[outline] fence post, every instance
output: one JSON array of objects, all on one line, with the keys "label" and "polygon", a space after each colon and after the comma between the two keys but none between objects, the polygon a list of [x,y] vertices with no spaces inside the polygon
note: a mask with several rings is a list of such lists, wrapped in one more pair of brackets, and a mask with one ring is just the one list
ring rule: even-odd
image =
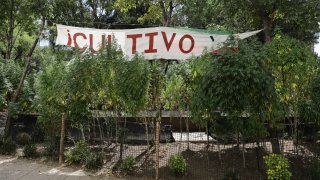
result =
[{"label": "fence post", "polygon": [[161,110],[160,108],[157,115],[156,124],[156,129],[155,150],[155,160],[156,165],[155,169],[156,171],[156,175],[155,179],[158,180],[159,178],[159,148],[160,142],[159,144],[160,134],[160,128],[161,114]]},{"label": "fence post", "polygon": [[186,118],[187,123],[186,123],[187,137],[187,150],[190,150],[189,135],[189,120],[190,119]]},{"label": "fence post", "polygon": [[61,122],[61,129],[60,144],[59,159],[59,163],[60,165],[63,161],[64,149],[64,145],[65,129],[65,115],[66,114],[62,113]]}]

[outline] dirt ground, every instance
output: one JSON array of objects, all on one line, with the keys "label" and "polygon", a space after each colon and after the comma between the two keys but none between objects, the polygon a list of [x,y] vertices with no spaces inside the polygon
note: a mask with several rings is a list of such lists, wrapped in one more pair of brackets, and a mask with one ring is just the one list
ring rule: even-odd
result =
[{"label": "dirt ground", "polygon": [[[263,156],[269,154],[272,146],[269,142],[262,143],[261,147],[257,148],[254,142],[245,144],[245,151],[241,145],[239,149],[235,144],[222,145],[212,144],[211,143],[209,149],[205,143],[189,143],[189,150],[186,142],[176,142],[172,143],[165,143],[160,145],[160,179],[223,179],[227,173],[233,173],[238,175],[240,179],[266,179],[266,168],[263,162]],[[133,178],[152,179],[155,175],[154,164],[154,147],[151,147],[149,152],[150,154],[148,157],[147,146],[143,145],[125,145],[124,147],[123,158],[130,156],[135,157],[136,161],[135,171],[127,176]],[[282,142],[282,149],[284,153],[289,160],[290,164],[290,169],[293,175],[291,179],[307,179],[307,166],[309,161],[313,154],[304,146],[299,146],[299,154],[295,153],[294,146],[292,141],[287,140]],[[104,167],[97,173],[100,174],[110,173],[118,177],[123,177],[119,169],[119,146],[115,145],[107,151],[107,157],[109,157]],[[181,153],[188,163],[188,175],[182,178],[177,178],[166,165],[170,156]]]}]

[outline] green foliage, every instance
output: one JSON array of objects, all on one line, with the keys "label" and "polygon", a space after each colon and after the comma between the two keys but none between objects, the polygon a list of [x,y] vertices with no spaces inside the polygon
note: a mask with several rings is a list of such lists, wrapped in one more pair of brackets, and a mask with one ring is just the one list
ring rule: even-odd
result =
[{"label": "green foliage", "polygon": [[317,77],[313,79],[310,86],[311,86],[310,91],[311,91],[310,94],[310,98],[312,102],[313,102],[315,106],[320,107],[320,75],[318,74],[317,73]]},{"label": "green foliage", "polygon": [[318,138],[317,129],[319,128],[320,122],[320,92],[319,88],[320,78],[319,73],[316,78],[312,79],[308,89],[308,93],[311,95],[303,99],[298,102],[298,110],[299,118],[305,123],[314,123],[314,127],[312,132],[308,132],[311,134],[311,140],[317,141],[319,137]]},{"label": "green foliage", "polygon": [[[266,55],[261,45],[256,42],[250,42],[238,41],[238,51],[234,52],[231,48],[225,48],[220,55],[215,56],[208,53],[201,57],[192,64],[193,84],[193,92],[191,96],[190,110],[194,121],[203,124],[209,119],[215,119],[220,118],[221,114],[227,115],[226,119],[230,125],[229,132],[239,132],[253,135],[259,133],[262,127],[262,119],[270,112],[270,108],[275,99],[274,78],[271,71],[266,62]],[[255,133],[253,132],[246,132],[246,124],[257,126]],[[235,46],[236,41],[231,39],[224,47],[231,47]],[[247,117],[250,122],[240,121],[241,117]]]},{"label": "green foliage", "polygon": [[16,62],[12,61],[10,61],[6,63],[3,62],[4,60],[0,58],[0,104],[0,110],[8,108],[10,95],[12,95],[15,88],[19,81],[19,77],[21,72],[21,67]]},{"label": "green foliage", "polygon": [[285,34],[300,40],[306,43],[310,44],[316,40],[315,32],[319,32],[319,26],[318,24],[320,16],[320,4],[318,0],[312,0],[308,1],[302,0],[292,1],[288,0],[282,1],[273,0],[263,1],[250,0],[246,1],[238,0],[232,1],[216,1],[215,8],[212,9],[212,16],[216,17],[213,21],[225,27],[229,30],[234,31],[245,31],[251,27],[255,29],[265,27],[269,21],[271,28],[278,26],[282,29]]},{"label": "green foliage", "polygon": [[[320,77],[318,74],[317,77],[312,80],[309,87],[310,91],[310,97],[300,101],[298,105],[299,105],[299,109],[298,109],[300,117],[307,122],[314,122],[318,125],[320,125],[320,90],[319,92],[320,86],[319,87],[320,81]],[[317,138],[315,135],[315,139]]]},{"label": "green foliage", "polygon": [[167,83],[164,91],[162,91],[162,97],[164,102],[166,103],[165,106],[166,109],[176,109],[181,108],[182,104],[179,102],[182,100],[181,96],[185,95],[182,90],[183,86],[183,80],[181,76],[174,74],[167,80],[166,84]]},{"label": "green foliage", "polygon": [[[92,113],[91,109],[97,109],[98,105],[102,105],[103,109],[113,108],[123,106],[126,111],[131,112],[141,109],[146,103],[146,93],[148,90],[148,76],[146,76],[147,70],[146,62],[137,57],[135,60],[125,63],[123,54],[114,43],[99,52],[96,55],[90,54],[81,55],[76,53],[69,62],[61,61],[59,53],[44,63],[45,67],[39,75],[37,80],[38,108],[41,114],[40,123],[48,135],[57,134],[60,128],[61,114],[65,113],[68,120],[67,128],[72,127],[78,128],[82,131],[86,131],[90,129],[86,124]],[[134,95],[127,92],[137,92]],[[123,84],[123,80],[128,83]],[[51,126],[54,121],[55,126]]]},{"label": "green foliage", "polygon": [[88,154],[85,158],[85,167],[88,169],[94,169],[92,170],[98,169],[102,167],[104,162],[104,157],[102,153],[94,153],[92,152]]},{"label": "green foliage", "polygon": [[144,108],[147,104],[150,81],[150,71],[149,62],[140,57],[141,56],[136,56],[130,61],[117,62],[115,80],[116,93],[123,104],[126,111],[130,113],[135,113]]},{"label": "green foliage", "polygon": [[16,152],[17,146],[16,142],[11,139],[12,138],[8,138],[4,140],[0,148],[0,153],[3,154],[9,155],[10,154],[15,154]]},{"label": "green foliage", "polygon": [[267,170],[268,180],[289,180],[292,175],[292,174],[289,170],[289,164],[288,159],[281,155],[275,154],[271,154],[267,156],[264,156],[264,160],[267,166]]},{"label": "green foliage", "polygon": [[133,171],[135,163],[136,163],[135,160],[136,159],[132,156],[127,156],[126,158],[122,160],[120,167],[122,171],[124,174],[128,174]]},{"label": "green foliage", "polygon": [[67,71],[66,66],[66,62],[62,61],[59,61],[54,57],[49,58],[43,63],[45,66],[42,71],[38,75],[36,81],[37,102],[37,108],[42,116],[39,117],[39,124],[44,130],[46,136],[50,137],[59,136],[61,120],[61,113],[65,111],[66,105],[66,94],[65,90],[66,76]]},{"label": "green foliage", "polygon": [[68,22],[69,25],[78,26],[92,27],[99,28],[103,28],[105,29],[109,27],[109,23],[110,21],[109,16],[111,12],[114,8],[114,1],[103,0],[95,1],[85,1],[71,0],[67,1],[61,0],[52,1],[52,5],[50,8],[54,13],[50,20],[52,26],[52,22],[63,23]]},{"label": "green foliage", "polygon": [[[276,92],[279,98],[280,106],[277,110],[283,110],[284,112],[281,116],[287,116],[290,114],[295,117],[302,116],[306,116],[307,102],[310,98],[310,85],[312,80],[315,79],[318,68],[318,63],[315,54],[311,51],[310,47],[303,43],[297,40],[287,36],[285,36],[278,32],[273,41],[266,45],[266,49],[268,57],[268,64],[272,67],[274,76],[276,77],[275,84]],[[299,103],[300,105],[300,114],[299,111]]]},{"label": "green foliage", "polygon": [[[34,100],[36,95],[34,85],[36,70],[38,68],[36,64],[32,64],[30,67],[29,74],[25,79],[23,83],[23,88],[19,96],[19,101],[15,103],[11,103],[11,99],[19,83],[23,68],[23,64],[19,61],[12,60],[4,62],[0,57],[0,71],[1,69],[0,78],[0,110],[9,109],[10,114],[15,118],[16,113],[21,112],[34,112],[34,107],[35,103]],[[35,61],[39,60],[39,56],[43,53],[36,51],[33,58]]]},{"label": "green foliage", "polygon": [[61,114],[65,112],[67,121],[66,128],[75,127],[82,131],[89,131],[90,126],[87,126],[87,121],[92,115],[92,109],[97,109],[100,105],[104,109],[110,109],[132,113],[136,113],[147,105],[150,82],[149,62],[137,56],[132,61],[125,61],[123,54],[114,43],[108,46],[95,55],[91,54],[79,55],[75,55],[70,62],[59,61],[55,55],[50,61],[46,62],[45,67],[39,75],[37,80],[38,104],[38,108],[41,114],[43,114],[40,118],[40,123],[45,131],[46,136],[59,135],[58,133],[60,128]]},{"label": "green foliage", "polygon": [[95,84],[95,79],[98,78],[99,74],[95,74],[95,67],[97,59],[93,58],[90,54],[82,56],[77,55],[69,62],[66,74],[65,80],[68,81],[65,85],[64,92],[68,98],[65,105],[68,107],[69,112],[66,117],[71,121],[71,126],[80,129],[82,129],[85,123],[91,115],[89,108],[89,103],[92,101],[99,84]]},{"label": "green foliage", "polygon": [[[155,23],[160,21],[162,16],[162,13],[159,1],[155,2],[149,1],[143,1],[125,0],[116,0],[115,3],[115,8],[121,12],[125,13],[124,15],[131,13],[129,12],[137,8],[139,8],[143,11],[138,12],[140,13],[134,16],[139,16],[135,19],[135,23],[139,22],[139,23],[143,24],[148,23]],[[165,0],[165,3],[168,4],[169,0]]]},{"label": "green foliage", "polygon": [[37,148],[36,148],[35,144],[27,144],[23,149],[24,157],[29,157],[33,158],[38,156]]},{"label": "green foliage", "polygon": [[150,85],[151,87],[149,93],[149,110],[151,109],[153,110],[161,108],[161,103],[165,104],[161,101],[161,95],[165,86],[165,82],[164,69],[164,64],[158,61],[153,61],[155,62],[151,62],[150,68],[151,78]]},{"label": "green foliage", "polygon": [[161,95],[162,100],[166,109],[177,110],[187,110],[190,102],[191,87],[191,72],[190,63],[188,62],[182,62],[178,64],[173,64],[169,65],[168,70],[166,74],[165,81],[165,87]]},{"label": "green foliage", "polygon": [[[305,122],[310,122],[315,123],[318,125],[319,125],[320,119],[320,111],[319,106],[316,105],[315,102],[309,99],[305,99],[307,100],[301,100],[298,105],[298,113],[300,118]],[[314,139],[315,141],[317,137],[313,134],[315,139]],[[315,131],[314,133],[316,133]]]},{"label": "green foliage", "polygon": [[[210,26],[212,26],[216,19],[217,18],[213,14],[217,8],[215,0],[207,0],[203,1],[193,0],[180,0],[180,3],[183,4],[180,10],[179,8],[176,16],[180,17],[181,15],[182,17],[178,19],[173,19],[175,24],[177,24],[181,26],[186,26],[200,28],[198,29],[206,28]],[[183,17],[187,17],[188,18],[183,18]],[[220,30],[218,29],[213,29],[216,30]]]},{"label": "green foliage", "polygon": [[89,145],[83,140],[81,140],[75,144],[75,147],[68,149],[65,153],[65,157],[67,162],[71,163],[80,164],[84,164],[87,169],[92,169],[92,170],[101,168],[104,162],[104,157],[102,153],[96,153],[91,151]]},{"label": "green foliage", "polygon": [[30,143],[31,141],[31,137],[28,133],[22,132],[23,133],[19,133],[16,137],[16,139],[15,139],[18,144],[21,145],[26,145]]},{"label": "green foliage", "polygon": [[[65,153],[66,160],[71,163],[77,163],[75,164],[84,163],[86,162],[86,157],[92,156],[90,154],[90,148],[88,144],[85,141],[81,140],[80,141],[76,143],[75,147],[68,149]],[[90,160],[92,160],[91,158]]]},{"label": "green foliage", "polygon": [[[33,41],[33,36],[37,33],[38,27],[38,21],[43,16],[50,17],[50,10],[49,5],[51,1],[43,0],[39,1],[27,0],[21,0],[15,1],[3,0],[0,8],[1,14],[0,18],[3,22],[0,27],[0,36],[5,38],[0,39],[0,50],[2,54],[8,61],[12,61],[15,59],[20,59],[26,55],[30,46],[27,42]],[[9,23],[13,21],[13,24]],[[2,44],[5,46],[1,46]]]},{"label": "green foliage", "polygon": [[174,155],[170,156],[168,163],[169,167],[173,173],[177,176],[185,176],[187,174],[188,166],[188,165],[186,161],[183,157],[182,155],[178,154],[179,155]]}]

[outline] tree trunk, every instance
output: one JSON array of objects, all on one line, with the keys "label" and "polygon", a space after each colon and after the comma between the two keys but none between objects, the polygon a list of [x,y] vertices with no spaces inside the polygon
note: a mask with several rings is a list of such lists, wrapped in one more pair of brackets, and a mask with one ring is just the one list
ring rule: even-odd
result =
[{"label": "tree trunk", "polygon": [[209,139],[209,131],[208,126],[209,122],[207,122],[206,124],[206,128],[207,142],[207,150],[210,146]]},{"label": "tree trunk", "polygon": [[240,134],[241,133],[237,132],[237,149],[240,150]]},{"label": "tree trunk", "polygon": [[83,141],[87,140],[85,138],[84,128],[83,124],[80,125],[81,137]]},{"label": "tree trunk", "polygon": [[186,118],[186,123],[187,137],[187,150],[190,150],[189,143],[189,120],[190,119]]},{"label": "tree trunk", "polygon": [[116,120],[115,127],[116,125],[115,129],[116,127],[115,134],[115,143],[118,144],[118,140],[119,130],[119,121],[116,117],[115,120]]},{"label": "tree trunk", "polygon": [[220,163],[222,162],[221,159],[222,161],[221,154],[220,143],[221,142],[217,141],[218,149],[218,154]]},{"label": "tree trunk", "polygon": [[100,120],[99,119],[98,117],[97,119],[99,131],[100,145],[104,144],[103,143],[103,133]]},{"label": "tree trunk", "polygon": [[245,153],[245,142],[243,142],[242,154],[243,160],[243,168],[247,167],[246,166]]},{"label": "tree trunk", "polygon": [[123,146],[125,138],[126,133],[125,135],[126,129],[125,131],[126,127],[126,117],[123,118],[125,119],[123,127],[120,133],[121,133],[121,138],[120,142],[121,140],[120,145],[120,160],[122,163],[123,155]]},{"label": "tree trunk", "polygon": [[63,160],[64,152],[64,146],[65,130],[65,115],[66,114],[62,113],[61,122],[61,129],[60,144],[59,159],[59,164],[62,164]]},{"label": "tree trunk", "polygon": [[5,56],[6,61],[9,61],[10,60],[13,47],[14,25],[15,19],[14,14],[15,8],[14,10],[15,2],[14,0],[11,0],[10,13],[9,24],[9,28],[7,32],[7,41],[6,54],[6,58]]},{"label": "tree trunk", "polygon": [[167,10],[167,8],[164,2],[164,0],[160,0],[159,2],[161,10],[162,10],[162,22],[163,26],[168,27],[166,26],[170,26],[171,19],[173,11],[174,6],[173,5],[173,1],[171,0],[169,1],[169,5],[168,6],[169,10]]},{"label": "tree trunk", "polygon": [[181,113],[179,113],[179,117],[180,129],[180,141],[178,151],[180,153],[182,142],[182,118]]},{"label": "tree trunk", "polygon": [[[18,97],[23,87],[23,84],[26,77],[27,76],[29,67],[32,61],[32,56],[38,42],[44,28],[45,24],[45,17],[42,17],[42,22],[37,37],[34,42],[32,46],[27,55],[25,64],[22,75],[21,75],[19,83],[17,88],[11,99],[11,103],[13,104],[17,102]],[[8,115],[6,123],[5,132],[5,137],[6,137],[10,134],[12,122],[12,115],[9,107],[8,111]]]},{"label": "tree trunk", "polygon": [[266,14],[263,18],[264,33],[265,37],[265,42],[267,43],[272,41],[272,30],[273,22],[271,18],[267,15]]},{"label": "tree trunk", "polygon": [[149,139],[148,124],[147,117],[144,117],[145,125],[146,132],[146,136],[147,150],[147,156],[148,158],[150,154],[149,149]]},{"label": "tree trunk", "polygon": [[[96,114],[96,118],[99,130],[99,135],[100,143],[99,143],[101,148],[102,148],[103,142],[103,131],[101,126],[101,122],[99,118],[100,116],[99,109]],[[95,127],[93,128],[94,130],[94,136],[96,136],[95,131]]]},{"label": "tree trunk", "polygon": [[[260,175],[260,168],[261,170],[260,165],[260,152],[259,154],[260,148],[259,142],[260,141],[256,140],[257,146],[255,149],[256,151],[256,155],[257,165],[259,173],[259,177]],[[260,177],[259,178],[260,180]]]},{"label": "tree trunk", "polygon": [[294,137],[293,135],[294,139],[293,141],[294,143],[295,150],[296,152],[298,156],[299,151],[298,153],[299,149],[298,151],[298,121],[295,115],[294,115],[293,119],[294,117]]},{"label": "tree trunk", "polygon": [[161,114],[161,109],[157,110],[159,111],[157,115],[156,125],[156,129],[155,144],[155,165],[156,175],[155,179],[158,180],[159,178],[159,157],[160,141],[159,143],[160,137],[160,130]]},{"label": "tree trunk", "polygon": [[279,154],[281,153],[280,146],[277,134],[277,129],[275,128],[271,128],[269,129],[270,139],[271,137],[270,141],[272,146],[272,153]]}]

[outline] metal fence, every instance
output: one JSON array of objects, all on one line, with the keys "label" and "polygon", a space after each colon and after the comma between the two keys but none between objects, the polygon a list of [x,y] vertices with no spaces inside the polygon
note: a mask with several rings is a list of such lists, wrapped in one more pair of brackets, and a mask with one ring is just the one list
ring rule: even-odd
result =
[{"label": "metal fence", "polygon": [[[272,152],[271,138],[260,139],[257,141],[251,141],[243,137],[237,141],[230,137],[230,141],[222,140],[216,136],[208,135],[203,128],[198,127],[190,122],[189,127],[185,126],[187,118],[165,120],[161,125],[160,133],[159,156],[159,179],[175,179],[177,178],[167,165],[170,157],[178,154],[182,155],[188,164],[187,173],[182,179],[229,179],[233,177],[238,177],[238,179],[266,179],[266,168],[262,158]],[[93,128],[90,131],[88,139],[92,142],[96,142],[102,139],[106,160],[102,171],[106,171],[116,176],[122,176],[120,165],[122,160],[131,155],[135,160],[135,167],[133,172],[129,174],[130,178],[154,179],[156,175],[157,160],[154,123],[153,119],[127,119],[114,122],[109,118],[103,118],[105,119],[95,120]],[[281,152],[289,159],[291,172],[293,173],[293,179],[307,179],[307,166],[310,159],[318,154],[318,147],[316,142],[302,140],[303,135],[298,141],[287,135],[279,138]],[[98,129],[97,124],[101,125]],[[98,132],[102,132],[101,136]]]}]

